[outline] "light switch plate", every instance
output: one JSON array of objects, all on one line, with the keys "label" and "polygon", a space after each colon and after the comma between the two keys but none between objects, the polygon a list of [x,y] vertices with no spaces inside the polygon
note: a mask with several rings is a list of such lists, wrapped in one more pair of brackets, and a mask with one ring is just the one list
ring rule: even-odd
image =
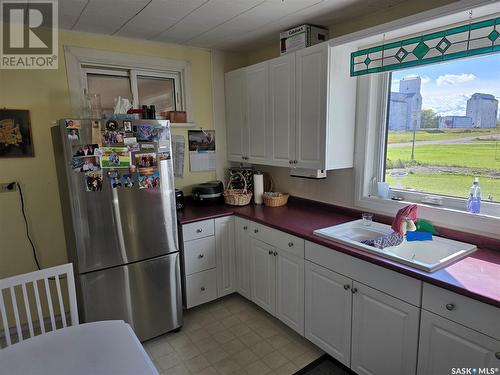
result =
[{"label": "light switch plate", "polygon": [[[13,192],[17,191],[17,184],[14,182],[10,182],[6,183],[0,183],[0,193],[9,192]],[[10,190],[9,188],[9,184],[10,185],[13,184],[13,185]]]}]

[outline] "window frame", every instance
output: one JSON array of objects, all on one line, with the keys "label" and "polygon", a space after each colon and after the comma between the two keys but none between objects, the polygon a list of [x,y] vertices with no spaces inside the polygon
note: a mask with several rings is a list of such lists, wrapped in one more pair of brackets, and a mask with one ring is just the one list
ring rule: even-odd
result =
[{"label": "window frame", "polygon": [[[401,208],[409,204],[415,203],[419,205],[419,217],[425,218],[439,225],[459,230],[463,230],[489,236],[499,237],[498,229],[500,224],[500,203],[493,203],[483,200],[481,206],[481,214],[471,214],[465,210],[465,198],[453,197],[394,188],[390,189],[391,194],[403,198],[402,202],[389,199],[382,199],[377,196],[377,181],[383,181],[387,132],[387,120],[389,105],[390,79],[390,73],[378,73],[358,77],[356,125],[355,178],[355,206],[359,208],[373,211],[392,216]],[[428,196],[439,196],[442,200],[443,204],[439,206],[422,203],[422,198]]]},{"label": "window frame", "polygon": [[83,48],[78,47],[64,46],[65,53],[66,67],[72,109],[74,114],[81,113],[83,101],[84,90],[87,86],[86,71],[91,69],[102,74],[107,74],[111,72],[128,71],[130,75],[132,98],[134,107],[138,105],[137,84],[137,76],[168,78],[174,78],[176,110],[186,111],[188,123],[194,123],[192,96],[192,80],[191,65],[189,61],[167,59],[163,58]]},{"label": "window frame", "polygon": [[140,103],[139,101],[138,78],[161,78],[174,80],[174,90],[175,110],[180,111],[184,110],[182,99],[181,80],[181,75],[177,72],[165,72],[149,70],[129,69],[120,69],[111,66],[107,67],[97,66],[92,66],[82,66],[81,72],[84,89],[88,90],[88,74],[114,76],[129,77],[130,89],[132,97],[131,103],[135,108],[139,108]]}]

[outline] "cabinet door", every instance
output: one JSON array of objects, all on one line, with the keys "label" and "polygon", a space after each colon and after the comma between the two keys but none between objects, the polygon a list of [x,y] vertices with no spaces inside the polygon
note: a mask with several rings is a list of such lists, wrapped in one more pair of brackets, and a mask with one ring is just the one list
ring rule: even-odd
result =
[{"label": "cabinet door", "polygon": [[297,167],[312,169],[325,169],[326,163],[325,147],[326,129],[327,78],[328,52],[327,46],[323,45],[318,45],[301,50],[296,52],[296,153]]},{"label": "cabinet door", "polygon": [[235,236],[236,258],[236,283],[237,291],[243,296],[250,300],[251,298],[251,262],[250,239],[248,232],[250,231],[248,220],[237,217],[235,217]]},{"label": "cabinet door", "polygon": [[306,261],[305,268],[305,337],[346,366],[350,366],[351,326],[352,299],[351,288],[352,280],[346,277],[310,262]]},{"label": "cabinet door", "polygon": [[419,322],[419,308],[359,283],[353,282],[352,342],[351,369],[358,374],[382,375],[415,374],[416,370]]},{"label": "cabinet door", "polygon": [[248,161],[252,163],[266,163],[269,156],[268,143],[268,139],[269,133],[267,123],[268,91],[268,64],[265,62],[246,68],[246,113],[248,133]]},{"label": "cabinet door", "polygon": [[[418,369],[418,375],[437,374],[451,374],[453,368],[470,368],[474,369],[491,368],[500,368],[500,341],[494,339],[461,325],[429,312],[422,310],[421,318],[419,352]],[[482,319],[478,315],[476,319]],[[495,372],[487,372],[492,374]]]},{"label": "cabinet door", "polygon": [[295,54],[289,54],[269,61],[269,109],[268,124],[270,132],[269,143],[270,141],[270,156],[267,164],[271,165],[288,167],[292,166],[290,162],[295,159],[296,128],[295,121]]},{"label": "cabinet door", "polygon": [[248,140],[246,116],[246,99],[245,76],[245,71],[241,69],[226,74],[225,79],[226,117],[227,137],[227,152],[228,160],[240,162],[247,156],[248,150]]},{"label": "cabinet door", "polygon": [[217,282],[218,296],[220,297],[232,293],[236,290],[235,281],[235,273],[236,263],[234,233],[234,216],[215,219],[215,233],[217,269]]},{"label": "cabinet door", "polygon": [[273,247],[263,242],[253,238],[251,238],[252,270],[252,301],[274,316],[275,313],[276,278],[274,250]]},{"label": "cabinet door", "polygon": [[279,250],[274,253],[276,256],[276,279],[277,283],[276,304],[276,317],[303,336],[304,334],[304,259],[289,254],[284,251]]}]

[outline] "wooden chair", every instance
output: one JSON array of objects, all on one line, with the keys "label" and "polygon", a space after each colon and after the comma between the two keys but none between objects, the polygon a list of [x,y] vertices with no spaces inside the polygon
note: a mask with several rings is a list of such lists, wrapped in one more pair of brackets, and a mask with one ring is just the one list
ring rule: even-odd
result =
[{"label": "wooden chair", "polygon": [[[62,265],[11,277],[0,280],[0,314],[5,337],[5,344],[8,346],[35,336],[37,332],[41,334],[71,325],[79,324],[72,263]],[[69,306],[70,322],[67,322],[63,296],[63,290],[67,297],[67,302]],[[32,309],[36,305],[37,319],[33,320]],[[66,291],[61,287],[65,285],[60,281],[66,278]],[[46,317],[50,322],[50,329],[46,329]],[[58,309],[59,315],[56,315],[54,305]],[[15,328],[9,322],[15,322]],[[59,321],[60,316],[59,328],[55,320]],[[25,320],[28,325],[22,324]],[[48,315],[44,314],[48,309]],[[15,335],[11,331],[15,329]]]}]

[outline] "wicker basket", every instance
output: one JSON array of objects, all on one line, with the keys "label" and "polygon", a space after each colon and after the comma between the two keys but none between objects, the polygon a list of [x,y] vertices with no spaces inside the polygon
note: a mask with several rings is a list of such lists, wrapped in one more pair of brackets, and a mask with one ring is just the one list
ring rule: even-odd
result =
[{"label": "wicker basket", "polygon": [[289,193],[269,192],[264,192],[262,195],[263,201],[266,206],[273,207],[277,207],[281,206],[286,205],[289,197]]},{"label": "wicker basket", "polygon": [[249,204],[251,200],[253,193],[247,191],[247,179],[242,173],[238,172],[237,175],[239,175],[244,183],[244,189],[232,189],[232,176],[235,175],[230,176],[226,189],[223,194],[225,203],[229,205],[238,206],[244,206]]}]

